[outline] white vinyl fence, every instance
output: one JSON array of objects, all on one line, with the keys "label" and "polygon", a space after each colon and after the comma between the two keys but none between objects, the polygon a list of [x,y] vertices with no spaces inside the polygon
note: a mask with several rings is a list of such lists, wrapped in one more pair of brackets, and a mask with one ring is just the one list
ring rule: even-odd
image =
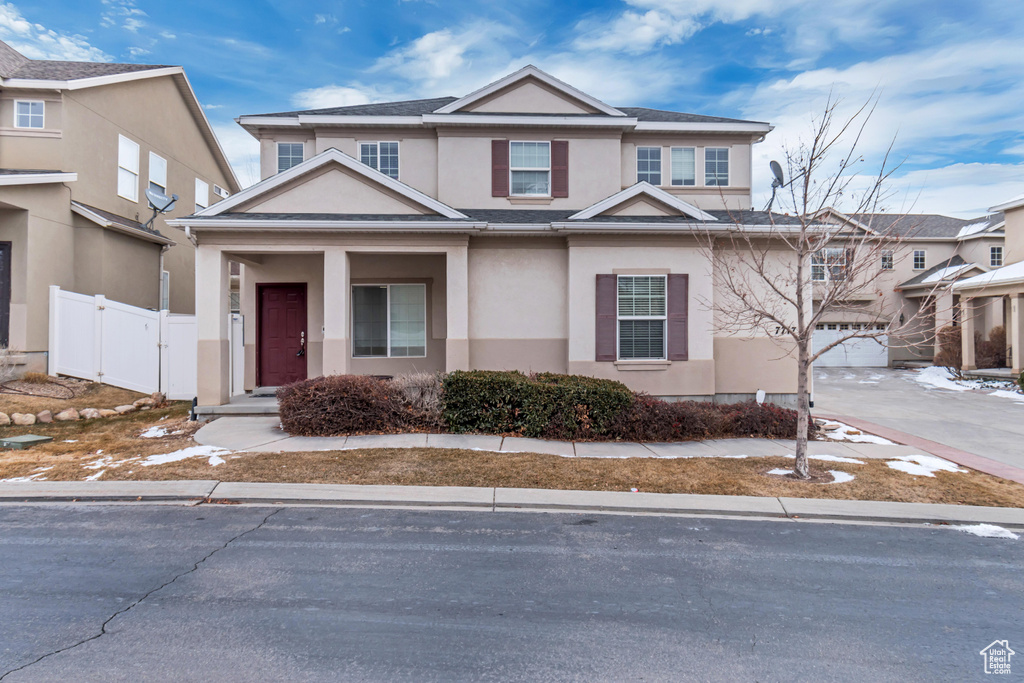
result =
[{"label": "white vinyl fence", "polygon": [[[190,400],[196,395],[197,375],[197,329],[195,316],[152,311],[109,300],[102,295],[90,296],[63,291],[57,286],[50,286],[49,375],[63,375],[96,381],[144,393],[162,392],[171,400]],[[234,313],[231,324],[232,393],[242,393],[241,371],[243,346],[241,316]]]}]

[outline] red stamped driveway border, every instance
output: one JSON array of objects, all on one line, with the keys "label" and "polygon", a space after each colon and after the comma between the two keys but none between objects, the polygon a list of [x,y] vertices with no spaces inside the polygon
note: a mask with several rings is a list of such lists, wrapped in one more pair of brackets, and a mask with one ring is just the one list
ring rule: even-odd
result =
[{"label": "red stamped driveway border", "polygon": [[972,469],[1024,484],[1024,470],[988,458],[963,451],[946,445],[853,417],[834,415],[816,414],[815,417],[839,421],[843,423],[900,444],[914,447]]}]

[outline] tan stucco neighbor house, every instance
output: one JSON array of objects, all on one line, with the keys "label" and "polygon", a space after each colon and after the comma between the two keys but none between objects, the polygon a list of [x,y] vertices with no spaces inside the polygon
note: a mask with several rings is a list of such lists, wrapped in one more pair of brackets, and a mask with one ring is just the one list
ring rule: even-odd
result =
[{"label": "tan stucco neighbor house", "polygon": [[47,370],[49,285],[88,295],[102,294],[113,300],[140,307],[190,314],[195,310],[194,249],[181,230],[167,227],[163,216],[146,228],[151,213],[145,193],[149,186],[180,197],[172,216],[189,214],[241,189],[180,66],[30,60],[0,41],[0,345],[22,352],[20,370]]},{"label": "tan stucco neighbor house", "polygon": [[[474,369],[566,372],[615,379],[656,396],[735,402],[765,391],[771,401],[793,404],[796,387],[796,361],[766,336],[718,334],[713,311],[712,259],[697,238],[721,230],[764,230],[771,217],[751,209],[751,147],[772,130],[767,123],[609,105],[530,65],[466,96],[239,117],[240,124],[261,142],[262,181],[193,216],[172,220],[197,241],[199,405],[214,406],[229,402],[228,297],[231,263],[240,263],[246,389],[277,386],[307,377],[345,373],[381,375]],[[792,258],[780,245],[777,259]],[[778,225],[796,220],[775,215]]]}]

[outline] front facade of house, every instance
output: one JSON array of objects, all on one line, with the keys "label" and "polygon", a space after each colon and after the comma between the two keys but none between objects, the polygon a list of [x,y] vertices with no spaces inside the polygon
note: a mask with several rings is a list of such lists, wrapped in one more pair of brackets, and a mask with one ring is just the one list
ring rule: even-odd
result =
[{"label": "front facade of house", "polygon": [[150,227],[144,225],[151,215],[145,191],[151,187],[180,197],[172,216],[187,215],[241,189],[180,67],[29,60],[0,41],[0,344],[21,352],[21,370],[47,370],[49,285],[88,295],[99,294],[130,305],[190,314],[195,310],[194,249],[181,230],[167,227],[163,216]]},{"label": "front facade of house", "polygon": [[261,141],[263,181],[197,215],[173,221],[197,241],[199,405],[218,405],[229,401],[226,292],[232,263],[241,263],[241,308],[245,322],[245,389],[276,386],[321,374],[359,373],[376,375],[478,369],[566,372],[616,379],[652,395],[728,401],[751,398],[761,389],[777,402],[791,403],[796,383],[795,360],[769,337],[719,335],[713,310],[712,260],[701,239],[743,223],[748,230],[763,230],[770,217],[751,210],[751,147],[770,131],[768,124],[641,109],[613,108],[530,66],[467,96],[239,118],[240,124]]}]

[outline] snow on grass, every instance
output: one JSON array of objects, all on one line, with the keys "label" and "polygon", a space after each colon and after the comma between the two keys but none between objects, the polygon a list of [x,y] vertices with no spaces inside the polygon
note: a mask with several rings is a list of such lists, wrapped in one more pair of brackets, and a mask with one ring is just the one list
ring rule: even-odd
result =
[{"label": "snow on grass", "polygon": [[833,476],[833,483],[839,484],[840,483],[846,483],[854,480],[855,476],[849,473],[843,471],[835,470],[828,470]]},{"label": "snow on grass", "polygon": [[776,468],[768,471],[768,474],[780,476],[784,476],[792,474],[793,470]]},{"label": "snow on grass", "polygon": [[[861,465],[866,464],[861,460],[843,456],[827,455],[808,455],[808,460],[813,460]],[[783,456],[783,457],[795,459],[795,455],[791,454]]]},{"label": "snow on grass", "polygon": [[1019,535],[999,526],[988,524],[978,524],[974,525],[951,525],[949,528],[981,537],[992,538],[1002,538],[1011,540],[1015,540],[1019,539]]},{"label": "snow on grass", "polygon": [[932,455],[911,455],[907,456],[898,456],[893,460],[886,463],[889,468],[904,472],[916,476],[935,477],[934,473],[939,471],[964,473],[969,471],[960,468],[954,463]]},{"label": "snow on grass", "polygon": [[875,435],[865,433],[861,430],[852,427],[841,422],[829,420],[824,420],[824,427],[831,427],[835,425],[836,429],[822,432],[825,437],[837,441],[846,441],[858,443],[869,443],[883,445],[895,445],[894,442]]},{"label": "snow on grass", "polygon": [[140,434],[140,438],[160,438],[168,435],[168,431],[166,427],[152,426]]},{"label": "snow on grass", "polygon": [[211,446],[192,446],[169,453],[153,455],[149,456],[142,462],[142,466],[149,466],[169,463],[183,460],[194,457],[208,457],[210,466],[216,466],[225,462],[220,456],[232,453],[227,449]]}]

